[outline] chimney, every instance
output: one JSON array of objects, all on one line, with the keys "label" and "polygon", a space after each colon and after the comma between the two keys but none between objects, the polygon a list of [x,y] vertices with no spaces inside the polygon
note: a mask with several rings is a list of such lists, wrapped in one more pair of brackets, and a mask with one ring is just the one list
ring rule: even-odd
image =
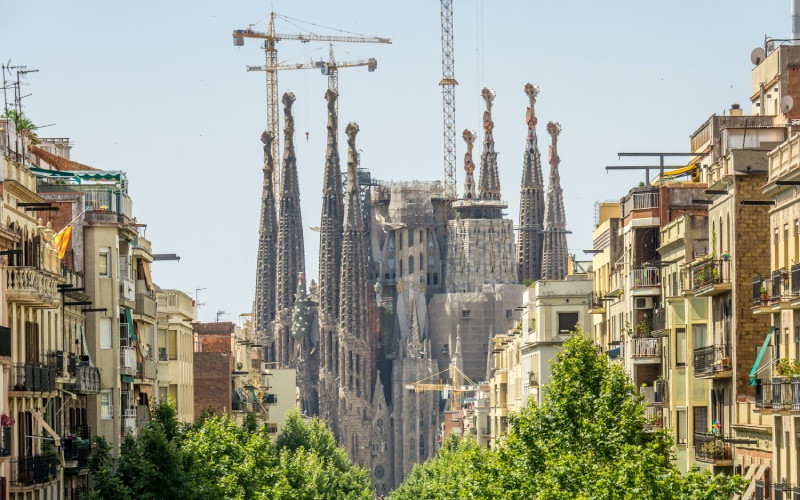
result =
[{"label": "chimney", "polygon": [[794,44],[800,44],[800,0],[791,0],[792,2],[791,15],[792,13],[792,38]]},{"label": "chimney", "polygon": [[739,104],[734,104],[731,105],[731,107],[729,113],[730,116],[742,116],[743,112]]}]

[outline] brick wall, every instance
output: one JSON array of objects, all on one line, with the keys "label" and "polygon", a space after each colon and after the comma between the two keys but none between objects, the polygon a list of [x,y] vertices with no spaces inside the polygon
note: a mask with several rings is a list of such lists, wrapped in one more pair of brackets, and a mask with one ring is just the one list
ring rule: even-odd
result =
[{"label": "brick wall", "polygon": [[770,268],[769,260],[770,254],[769,242],[770,234],[768,206],[741,205],[741,200],[759,200],[766,199],[760,189],[767,181],[766,175],[735,176],[734,225],[735,229],[733,254],[735,278],[735,295],[733,333],[735,338],[733,347],[735,359],[734,372],[737,396],[754,396],[754,388],[750,385],[749,376],[759,349],[771,324],[769,315],[752,315],[752,278],[758,274],[766,275]]},{"label": "brick wall", "polygon": [[194,416],[196,420],[202,411],[210,406],[214,407],[217,415],[231,414],[231,373],[233,369],[233,357],[229,354],[214,352],[195,352],[193,356],[194,368]]},{"label": "brick wall", "polygon": [[222,322],[200,323],[193,323],[193,330],[195,337],[202,346],[202,352],[210,352],[231,354],[232,350],[231,339],[234,333],[235,324],[231,322]]}]

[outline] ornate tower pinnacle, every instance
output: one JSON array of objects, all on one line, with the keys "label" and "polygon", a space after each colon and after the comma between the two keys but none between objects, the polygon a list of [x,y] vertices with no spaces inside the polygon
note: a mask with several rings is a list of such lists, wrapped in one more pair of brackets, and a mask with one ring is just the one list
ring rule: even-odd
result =
[{"label": "ornate tower pinnacle", "polygon": [[481,94],[486,104],[486,109],[483,115],[483,125],[485,133],[484,144],[484,149],[481,156],[481,168],[478,194],[480,199],[489,200],[500,200],[500,189],[499,176],[497,162],[497,155],[492,134],[494,125],[492,118],[491,111],[494,99],[496,94],[494,90],[484,87],[481,92]]},{"label": "ornate tower pinnacle", "polygon": [[529,106],[526,113],[527,135],[523,164],[520,201],[520,229],[518,237],[518,256],[519,278],[522,283],[527,280],[535,281],[541,278],[543,239],[542,231],[544,218],[544,191],[541,161],[536,130],[537,118],[535,112],[535,105],[539,90],[538,86],[527,82],[524,87],[524,91],[529,99]]},{"label": "ornate tower pinnacle", "polygon": [[350,123],[346,128],[348,147],[347,184],[345,193],[340,274],[340,294],[338,339],[339,343],[339,396],[348,401],[347,407],[339,406],[340,440],[353,460],[362,465],[370,463],[367,448],[358,446],[359,435],[363,439],[370,433],[368,416],[371,412],[371,392],[372,352],[368,336],[367,319],[367,261],[360,191],[357,175],[358,155],[354,141],[359,130],[357,123]]},{"label": "ornate tower pinnacle", "polygon": [[264,131],[261,136],[264,153],[263,180],[261,211],[257,260],[257,272],[254,309],[256,334],[263,346],[265,354],[264,358],[268,361],[274,361],[274,341],[271,329],[271,323],[275,316],[275,297],[274,292],[276,253],[276,232],[277,226],[273,185],[274,167],[274,159],[272,155],[272,145],[274,138],[272,131]]},{"label": "ornate tower pinnacle", "polygon": [[338,436],[338,391],[335,380],[337,376],[336,364],[339,341],[337,332],[340,290],[339,274],[341,262],[343,212],[342,183],[337,135],[338,121],[336,101],[338,96],[334,90],[328,89],[325,93],[328,114],[327,133],[327,143],[323,179],[322,210],[320,224],[318,311],[320,341],[319,370],[319,413],[334,433]]},{"label": "ornate tower pinnacle", "polygon": [[473,174],[475,166],[472,157],[472,153],[474,146],[474,142],[477,136],[473,130],[465,129],[463,132],[462,136],[467,145],[467,151],[464,157],[464,167],[466,174],[464,188],[464,195],[465,199],[472,199],[476,197],[475,188],[475,183]]},{"label": "ornate tower pinnacle", "polygon": [[285,116],[283,172],[281,178],[281,188],[277,235],[276,277],[275,281],[276,321],[275,329],[278,354],[276,360],[283,366],[295,366],[296,360],[293,355],[294,347],[294,340],[291,334],[291,314],[294,303],[294,292],[296,281],[304,271],[304,244],[297,167],[293,140],[294,128],[294,119],[292,115],[292,105],[295,101],[294,93],[286,92],[282,98]]},{"label": "ornate tower pinnacle", "polygon": [[410,327],[406,349],[406,356],[414,358],[421,358],[425,357],[423,348],[423,344],[421,334],[416,299],[411,302],[411,308]]},{"label": "ornate tower pinnacle", "polygon": [[560,124],[550,121],[547,125],[547,130],[551,137],[551,142],[549,159],[550,167],[549,183],[547,191],[547,203],[545,209],[544,236],[543,251],[542,279],[563,279],[567,274],[567,266],[568,262],[566,232],[566,222],[562,189],[560,185],[560,177],[558,168],[560,163],[560,159],[557,152],[557,140],[561,130]]}]

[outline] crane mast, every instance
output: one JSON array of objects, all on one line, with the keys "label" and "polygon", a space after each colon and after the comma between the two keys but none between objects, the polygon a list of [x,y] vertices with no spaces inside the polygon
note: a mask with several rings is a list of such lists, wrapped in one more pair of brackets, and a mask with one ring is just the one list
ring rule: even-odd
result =
[{"label": "crane mast", "polygon": [[442,78],[439,84],[442,86],[443,106],[444,161],[444,199],[453,200],[457,199],[456,168],[456,135],[455,112],[455,87],[458,83],[455,78],[454,72],[453,21],[453,0],[441,0],[441,31],[442,53]]},{"label": "crane mast", "polygon": [[[278,63],[276,43],[281,40],[291,40],[305,43],[322,41],[329,42],[362,43],[377,43],[392,44],[389,38],[376,37],[319,35],[311,33],[303,34],[285,34],[277,33],[275,29],[275,18],[280,17],[275,12],[271,12],[267,32],[254,31],[252,24],[246,29],[233,31],[233,38],[234,46],[244,46],[244,38],[259,39],[264,39],[265,65],[261,68],[266,74],[266,131],[271,131],[276,139],[270,147],[275,160],[273,184],[277,198],[279,194],[282,170],[281,166],[279,146],[279,112],[280,108],[278,82],[278,71],[282,69],[300,69],[296,68],[282,67]],[[338,81],[335,69],[346,66],[342,65],[334,65],[333,75],[326,73],[329,77],[329,85]],[[370,71],[374,70],[374,59],[370,66]],[[253,71],[250,66],[247,71]]]}]

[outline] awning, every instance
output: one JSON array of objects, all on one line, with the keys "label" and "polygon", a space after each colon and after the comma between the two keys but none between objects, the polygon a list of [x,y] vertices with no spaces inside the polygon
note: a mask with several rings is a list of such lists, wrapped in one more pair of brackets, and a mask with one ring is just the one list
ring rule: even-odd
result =
[{"label": "awning", "polygon": [[768,332],[760,350],[759,351],[757,356],[753,367],[750,373],[750,380],[751,386],[756,386],[756,375],[761,368],[762,359],[764,355],[768,348],[768,345],[775,330],[773,325]]},{"label": "awning", "polygon": [[134,377],[131,375],[122,374],[121,377],[121,381],[124,383],[133,383],[134,381]]},{"label": "awning", "polygon": [[126,321],[129,326],[128,328],[129,336],[131,341],[137,341],[136,335],[133,328],[133,323],[131,309],[127,308],[124,308],[125,315]]}]

